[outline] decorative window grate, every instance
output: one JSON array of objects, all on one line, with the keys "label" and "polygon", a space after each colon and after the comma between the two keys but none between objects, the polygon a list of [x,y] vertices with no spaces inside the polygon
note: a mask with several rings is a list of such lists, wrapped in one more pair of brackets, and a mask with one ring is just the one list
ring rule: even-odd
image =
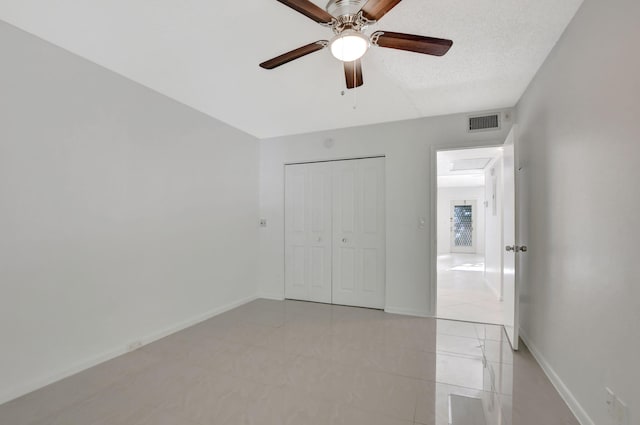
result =
[{"label": "decorative window grate", "polygon": [[454,243],[456,247],[473,247],[473,216],[472,205],[456,205],[454,208],[453,227],[454,235]]}]

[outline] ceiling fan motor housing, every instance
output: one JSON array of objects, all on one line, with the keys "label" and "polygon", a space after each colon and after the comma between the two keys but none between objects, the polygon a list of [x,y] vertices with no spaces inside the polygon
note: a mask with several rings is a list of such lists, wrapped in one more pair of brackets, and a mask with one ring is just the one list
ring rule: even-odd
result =
[{"label": "ceiling fan motor housing", "polygon": [[339,17],[352,15],[355,16],[366,2],[366,0],[330,0],[326,7],[327,12],[335,17]]}]

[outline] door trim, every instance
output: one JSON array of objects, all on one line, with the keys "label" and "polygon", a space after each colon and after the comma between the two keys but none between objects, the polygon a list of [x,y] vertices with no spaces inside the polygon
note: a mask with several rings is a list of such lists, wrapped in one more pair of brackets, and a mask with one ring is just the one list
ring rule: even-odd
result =
[{"label": "door trim", "polygon": [[291,165],[297,165],[308,164],[319,163],[332,162],[345,161],[360,160],[365,159],[386,158],[386,155],[372,155],[374,156],[353,157],[333,159],[321,160],[300,161],[298,162],[288,162],[284,163],[284,166]]}]

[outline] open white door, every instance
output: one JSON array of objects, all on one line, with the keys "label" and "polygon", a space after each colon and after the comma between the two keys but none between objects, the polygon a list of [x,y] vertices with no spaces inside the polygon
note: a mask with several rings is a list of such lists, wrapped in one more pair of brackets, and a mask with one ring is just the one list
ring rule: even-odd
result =
[{"label": "open white door", "polygon": [[518,258],[521,253],[526,251],[526,247],[518,245],[518,233],[517,220],[518,214],[517,195],[517,128],[514,124],[505,142],[503,156],[503,244],[504,248],[503,255],[503,282],[504,324],[507,335],[513,349],[518,350],[519,330],[519,299],[518,276]]}]

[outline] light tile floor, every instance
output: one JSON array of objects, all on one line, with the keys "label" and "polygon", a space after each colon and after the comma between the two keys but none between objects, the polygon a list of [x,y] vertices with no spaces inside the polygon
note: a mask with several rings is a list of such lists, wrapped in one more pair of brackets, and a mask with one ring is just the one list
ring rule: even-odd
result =
[{"label": "light tile floor", "polygon": [[484,280],[484,256],[472,254],[459,254],[455,253],[438,256],[438,285],[437,314],[439,318],[485,323],[504,324],[503,313],[503,304],[492,291]]},{"label": "light tile floor", "polygon": [[0,423],[4,425],[223,425],[444,425],[448,423],[450,393],[481,399],[488,425],[579,425],[526,349],[516,354],[511,352],[500,327],[496,326],[394,315],[375,310],[292,301],[257,300],[20,398],[0,406]]}]

